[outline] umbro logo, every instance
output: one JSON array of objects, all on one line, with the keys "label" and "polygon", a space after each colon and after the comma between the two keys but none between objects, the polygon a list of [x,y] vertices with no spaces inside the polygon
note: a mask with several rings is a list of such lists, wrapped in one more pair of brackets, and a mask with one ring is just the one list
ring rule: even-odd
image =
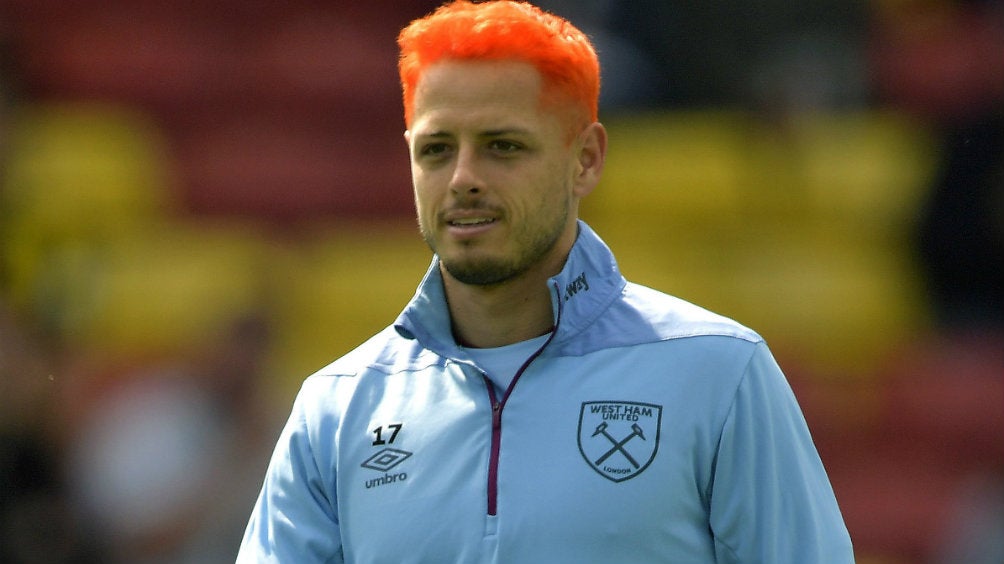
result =
[{"label": "umbro logo", "polygon": [[578,443],[580,452],[587,464],[603,477],[615,482],[621,482],[639,475],[651,464],[657,452],[660,438],[662,406],[644,403],[619,401],[593,401],[582,403],[578,426]]},{"label": "umbro logo", "polygon": [[393,448],[384,448],[376,453],[361,464],[363,468],[386,472],[393,468],[412,455],[411,452]]},{"label": "umbro logo", "polygon": [[361,464],[361,467],[382,472],[383,476],[366,480],[365,485],[367,489],[388,484],[406,481],[408,477],[407,473],[402,472],[396,473],[390,473],[389,471],[411,456],[411,452],[393,448],[384,448],[373,455]]}]

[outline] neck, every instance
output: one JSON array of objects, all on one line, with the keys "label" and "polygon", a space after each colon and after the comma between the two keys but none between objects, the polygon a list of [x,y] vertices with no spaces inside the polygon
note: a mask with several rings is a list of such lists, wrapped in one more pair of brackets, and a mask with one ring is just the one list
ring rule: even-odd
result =
[{"label": "neck", "polygon": [[461,283],[451,277],[444,270],[444,283],[455,336],[461,345],[476,348],[487,348],[498,347],[526,340],[546,334],[553,328],[551,295],[546,276],[525,276],[493,286],[474,286]]}]

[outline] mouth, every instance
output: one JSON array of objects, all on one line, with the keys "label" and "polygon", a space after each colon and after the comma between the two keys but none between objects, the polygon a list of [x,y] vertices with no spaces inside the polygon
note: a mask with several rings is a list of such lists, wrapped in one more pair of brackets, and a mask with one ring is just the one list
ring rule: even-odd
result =
[{"label": "mouth", "polygon": [[488,225],[497,221],[497,219],[492,217],[466,217],[462,218],[457,218],[449,219],[445,222],[452,227],[474,227]]},{"label": "mouth", "polygon": [[501,216],[488,210],[480,209],[470,209],[466,210],[456,210],[443,214],[443,224],[453,237],[465,240],[483,235],[494,228],[501,220]]},{"label": "mouth", "polygon": [[442,220],[447,226],[461,228],[480,227],[490,225],[499,221],[501,216],[497,211],[485,208],[484,207],[462,209],[458,208],[445,211],[442,215]]}]

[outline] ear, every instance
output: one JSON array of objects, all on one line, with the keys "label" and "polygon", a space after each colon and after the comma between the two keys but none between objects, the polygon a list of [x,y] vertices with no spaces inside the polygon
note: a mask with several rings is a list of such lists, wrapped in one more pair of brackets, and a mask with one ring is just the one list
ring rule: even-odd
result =
[{"label": "ear", "polygon": [[580,133],[575,142],[576,156],[576,172],[573,193],[580,198],[587,196],[599,182],[604,167],[607,148],[607,134],[603,125],[598,122],[593,122]]}]

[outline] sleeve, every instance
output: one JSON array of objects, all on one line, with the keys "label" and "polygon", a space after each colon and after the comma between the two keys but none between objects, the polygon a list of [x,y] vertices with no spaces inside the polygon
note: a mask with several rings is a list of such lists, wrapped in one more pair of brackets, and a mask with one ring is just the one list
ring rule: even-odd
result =
[{"label": "sleeve", "polygon": [[341,564],[343,560],[336,501],[333,490],[335,482],[333,470],[326,474],[321,471],[309,436],[305,404],[306,395],[302,390],[294,405],[291,416],[281,434],[269,464],[262,489],[253,510],[236,560],[237,564],[267,563],[276,564]]},{"label": "sleeve", "polygon": [[797,402],[783,374],[765,345],[759,343],[738,386],[723,427],[716,458],[710,497],[710,523],[719,562],[733,564],[771,563],[778,564],[832,563],[843,564],[854,562],[853,549],[832,489]]}]

